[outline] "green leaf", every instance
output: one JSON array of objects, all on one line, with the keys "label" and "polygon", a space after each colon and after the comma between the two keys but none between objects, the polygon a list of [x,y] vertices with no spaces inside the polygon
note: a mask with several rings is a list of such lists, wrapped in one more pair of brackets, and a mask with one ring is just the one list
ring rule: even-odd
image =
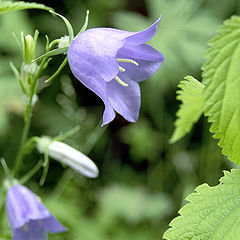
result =
[{"label": "green leaf", "polygon": [[205,104],[203,93],[204,85],[191,76],[187,76],[186,75],[185,80],[181,81],[179,85],[177,86],[181,89],[177,91],[177,100],[181,101],[182,103],[177,113],[176,112],[177,119],[175,122],[175,129],[173,134],[170,140],[171,143],[173,143],[180,139],[186,134],[190,132],[194,123],[197,122],[203,112]]},{"label": "green leaf", "polygon": [[53,9],[42,4],[34,3],[29,3],[21,1],[15,2],[10,1],[0,2],[0,14],[4,13],[18,10],[31,9],[40,9],[48,11],[53,10]]},{"label": "green leaf", "polygon": [[203,84],[205,85],[204,94],[206,101],[206,108],[205,113],[210,123],[212,123],[210,130],[214,135],[213,137],[220,140],[218,144],[222,149],[222,153],[235,163],[240,164],[240,89],[240,73],[239,69],[240,63],[240,18],[235,16],[229,20],[225,21],[224,25],[219,28],[219,35],[214,38],[209,42],[210,48],[207,54],[207,60],[203,67]]},{"label": "green leaf", "polygon": [[179,210],[179,216],[172,220],[170,224],[171,228],[166,231],[163,238],[169,240],[220,240],[236,240],[240,234],[240,170],[234,169],[230,172],[224,172],[224,177],[220,179],[220,184],[211,188],[208,184],[202,184],[195,189],[195,192],[189,195],[186,199],[189,203]]}]

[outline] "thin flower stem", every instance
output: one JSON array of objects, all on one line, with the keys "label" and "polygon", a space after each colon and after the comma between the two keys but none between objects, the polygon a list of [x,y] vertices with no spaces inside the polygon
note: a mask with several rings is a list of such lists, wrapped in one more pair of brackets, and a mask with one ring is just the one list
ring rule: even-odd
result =
[{"label": "thin flower stem", "polygon": [[13,176],[16,176],[18,172],[24,156],[24,146],[26,142],[28,135],[31,121],[32,109],[32,103],[33,97],[37,90],[38,82],[39,81],[37,81],[40,75],[41,71],[42,71],[47,60],[47,58],[44,58],[42,61],[36,74],[34,77],[33,81],[33,85],[32,87],[28,105],[27,105],[24,117],[24,126],[22,135],[20,143],[18,152],[17,153],[14,167],[13,172]]},{"label": "thin flower stem", "polygon": [[23,184],[29,180],[42,166],[43,162],[41,161],[39,161],[26,175],[21,178],[19,182],[22,184]]},{"label": "thin flower stem", "polygon": [[10,181],[12,181],[12,177],[8,167],[4,159],[2,158],[1,157],[0,162],[3,168],[6,175]]}]

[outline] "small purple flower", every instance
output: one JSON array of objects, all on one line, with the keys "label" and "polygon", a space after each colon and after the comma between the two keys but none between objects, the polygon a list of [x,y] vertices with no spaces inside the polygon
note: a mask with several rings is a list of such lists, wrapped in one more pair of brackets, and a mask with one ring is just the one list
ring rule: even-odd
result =
[{"label": "small purple flower", "polygon": [[138,118],[140,106],[140,90],[138,82],[146,79],[157,71],[164,59],[163,55],[151,46],[145,43],[153,37],[157,31],[157,25],[162,17],[160,17],[155,23],[145,30],[138,32],[131,32],[108,28],[96,28],[90,29],[78,35],[71,43],[68,50],[68,59],[70,67],[75,77],[87,87],[98,95],[103,101],[105,105],[105,110],[103,116],[103,126],[114,119],[115,115],[114,110],[123,116],[127,120],[134,123]]},{"label": "small purple flower", "polygon": [[21,185],[16,185],[9,188],[7,194],[6,204],[7,212],[11,230],[13,234],[12,240],[47,240],[48,236],[48,232],[55,233],[63,232],[67,230],[58,222],[54,216],[52,216],[45,206],[41,202],[38,196],[25,187]]}]

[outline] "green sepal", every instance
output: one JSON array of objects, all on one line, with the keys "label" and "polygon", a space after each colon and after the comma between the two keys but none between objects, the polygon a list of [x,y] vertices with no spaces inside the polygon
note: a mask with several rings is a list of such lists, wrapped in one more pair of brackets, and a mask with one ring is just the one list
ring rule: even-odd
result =
[{"label": "green sepal", "polygon": [[48,57],[62,54],[66,54],[68,49],[68,47],[64,47],[64,48],[55,49],[48,52],[40,56],[33,60],[31,61],[34,62],[41,59],[46,58],[44,57],[48,58]]},{"label": "green sepal", "polygon": [[69,58],[65,57],[64,61],[63,61],[57,70],[51,77],[46,80],[45,79],[45,83],[47,83],[51,81],[55,78],[56,78],[56,77],[61,71],[66,64],[68,59]]},{"label": "green sepal", "polygon": [[87,29],[89,17],[89,10],[86,11],[86,16],[85,21],[81,29],[77,35],[81,34],[83,32]]},{"label": "green sepal", "polygon": [[73,29],[69,21],[68,20],[68,19],[61,15],[51,10],[49,12],[60,17],[64,22],[67,28],[69,35],[69,43],[71,43],[72,39],[73,41],[74,35]]}]

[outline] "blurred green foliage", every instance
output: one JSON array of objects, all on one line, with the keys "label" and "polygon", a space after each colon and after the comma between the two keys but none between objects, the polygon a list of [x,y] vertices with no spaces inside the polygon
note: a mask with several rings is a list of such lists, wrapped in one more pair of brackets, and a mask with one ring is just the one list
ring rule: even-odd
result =
[{"label": "blurred green foliage", "polygon": [[[86,10],[90,10],[89,27],[114,27],[134,31],[141,30],[152,24],[157,17],[162,14],[158,33],[150,43],[165,55],[165,61],[154,76],[141,84],[142,102],[140,117],[137,123],[128,123],[119,116],[107,127],[100,127],[103,108],[102,102],[74,78],[67,66],[48,88],[43,81],[56,70],[62,58],[57,56],[49,63],[49,67],[45,72],[46,76],[40,79],[39,92],[39,100],[35,107],[31,129],[31,135],[45,135],[54,136],[77,125],[81,127],[79,132],[65,141],[87,154],[97,163],[101,173],[99,179],[89,180],[77,175],[55,162],[50,161],[50,169],[44,188],[38,187],[41,171],[28,183],[28,187],[39,195],[50,210],[70,231],[59,235],[51,235],[50,239],[99,240],[103,239],[130,240],[161,239],[162,235],[171,219],[177,214],[177,209],[184,204],[184,197],[200,183],[216,184],[223,170],[230,167],[230,163],[225,161],[208,131],[209,126],[203,118],[184,139],[174,144],[169,144],[169,139],[173,131],[173,125],[178,104],[175,99],[175,92],[179,81],[188,74],[200,79],[200,67],[204,60],[207,40],[213,36],[218,25],[225,19],[239,11],[238,0],[221,1],[213,0],[133,0],[103,0],[70,0],[48,1],[40,0],[36,2],[45,4],[67,17],[77,33],[84,21]],[[22,117],[23,105],[16,80],[9,66],[10,60],[19,67],[21,58],[19,49],[12,32],[20,39],[20,32],[33,34],[36,28],[40,31],[38,53],[41,54],[45,41],[44,34],[49,35],[50,39],[58,38],[67,33],[62,21],[40,10],[25,11],[0,15],[0,50],[1,54],[0,63],[0,148],[1,154],[11,167],[19,141],[23,121]],[[25,158],[22,169],[23,174],[42,157],[36,151]],[[1,235],[10,234],[6,224],[1,220]],[[4,179],[1,172],[0,179]]]}]

